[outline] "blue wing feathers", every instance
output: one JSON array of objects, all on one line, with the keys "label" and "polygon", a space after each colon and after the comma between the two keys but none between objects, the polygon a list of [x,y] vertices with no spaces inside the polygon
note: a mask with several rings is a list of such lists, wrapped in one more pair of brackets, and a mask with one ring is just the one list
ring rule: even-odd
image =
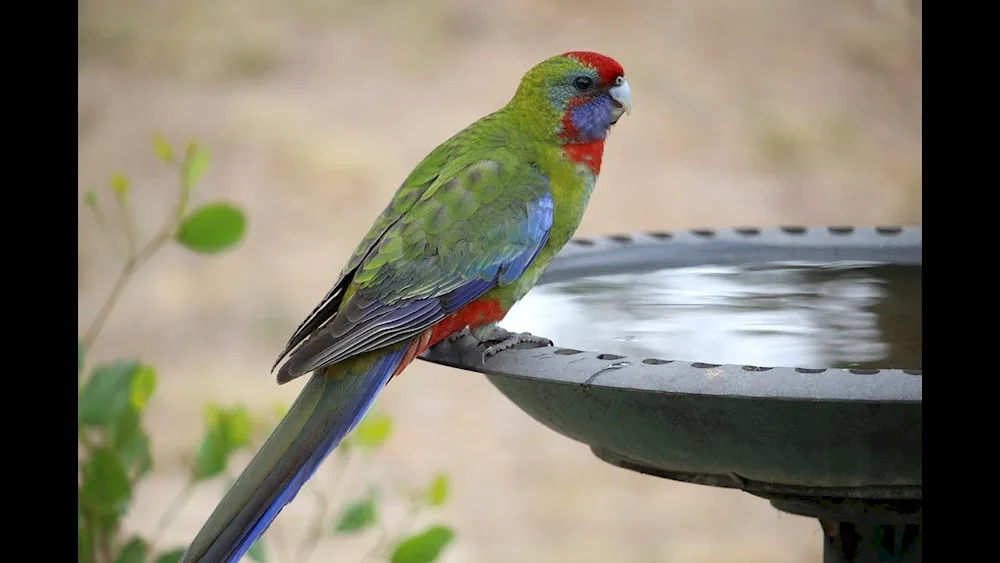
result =
[{"label": "blue wing feathers", "polygon": [[462,287],[445,295],[438,299],[444,311],[449,314],[458,310],[465,305],[471,302],[483,294],[494,286],[496,282],[496,273],[491,279],[479,279],[471,281]]},{"label": "blue wing feathers", "polygon": [[504,265],[500,273],[498,283],[501,285],[507,285],[517,280],[535,258],[548,240],[548,232],[546,232],[543,238],[535,246],[532,252],[523,252],[510,262]]},{"label": "blue wing feathers", "polygon": [[554,218],[554,206],[551,194],[546,194],[541,198],[528,204],[529,211],[527,220],[521,224],[525,237],[525,243],[537,243],[546,237],[552,226]]},{"label": "blue wing feathers", "polygon": [[553,221],[554,209],[551,194],[546,193],[543,197],[533,202],[528,203],[528,211],[527,218],[521,223],[520,234],[523,246],[523,250],[502,266],[498,282],[502,285],[511,283],[519,278],[534,259],[547,241]]}]

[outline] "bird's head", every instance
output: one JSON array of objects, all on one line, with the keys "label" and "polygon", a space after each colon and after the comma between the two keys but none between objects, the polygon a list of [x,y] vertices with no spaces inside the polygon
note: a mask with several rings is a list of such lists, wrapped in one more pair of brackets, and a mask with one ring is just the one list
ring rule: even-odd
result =
[{"label": "bird's head", "polygon": [[536,121],[547,135],[554,135],[556,141],[566,144],[587,143],[604,139],[609,129],[625,114],[631,112],[631,93],[621,65],[613,59],[595,52],[574,51],[550,58],[536,65],[525,74],[517,91],[509,105],[522,111],[525,119]]}]

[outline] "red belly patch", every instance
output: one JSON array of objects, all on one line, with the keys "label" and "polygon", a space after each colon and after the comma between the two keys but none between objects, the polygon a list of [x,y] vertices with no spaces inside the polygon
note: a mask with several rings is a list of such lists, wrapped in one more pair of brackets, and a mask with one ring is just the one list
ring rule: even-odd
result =
[{"label": "red belly patch", "polygon": [[461,309],[444,318],[440,322],[424,331],[412,342],[399,366],[393,375],[399,375],[415,358],[428,349],[468,326],[472,328],[498,322],[503,319],[506,313],[498,300],[481,298],[470,303]]}]

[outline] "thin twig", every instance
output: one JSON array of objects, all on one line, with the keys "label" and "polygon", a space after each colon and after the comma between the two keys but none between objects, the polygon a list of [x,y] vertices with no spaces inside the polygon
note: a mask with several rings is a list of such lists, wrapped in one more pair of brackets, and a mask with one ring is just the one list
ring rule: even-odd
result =
[{"label": "thin twig", "polygon": [[86,429],[81,428],[78,434],[78,439],[83,445],[86,449],[91,451],[96,449],[96,445],[86,433]]},{"label": "thin twig", "polygon": [[136,234],[134,226],[134,221],[130,211],[130,209],[126,201],[120,202],[120,207],[123,217],[124,231],[126,242],[127,256],[134,256],[136,253],[137,242],[136,244]]},{"label": "thin twig", "polygon": [[111,291],[83,337],[82,342],[84,350],[89,353],[93,344],[100,332],[130,278],[134,274],[135,266],[133,260],[127,260],[120,273]]},{"label": "thin twig", "polygon": [[[315,550],[318,542],[322,537],[329,516],[330,502],[327,497],[330,493],[330,487],[325,486],[319,471],[310,482],[310,487],[316,502],[320,509],[320,514],[313,520],[313,524],[305,543],[300,547],[294,562],[308,562]],[[351,459],[356,456],[339,456],[335,457],[338,463],[332,465],[331,473],[337,474],[339,469],[339,479],[334,481],[339,485],[338,489],[343,489],[349,481],[348,477],[351,473]],[[341,495],[333,494],[332,497],[335,501]]]},{"label": "thin twig", "polygon": [[[125,287],[137,270],[141,266],[168,242],[172,237],[175,229],[182,219],[189,199],[189,191],[182,186],[181,192],[172,212],[168,217],[159,231],[146,245],[136,252],[135,235],[134,225],[129,208],[123,205],[122,209],[125,220],[125,229],[129,251],[124,264],[116,282],[108,296],[86,332],[82,341],[84,349],[88,353],[111,313],[120,298]],[[97,219],[100,225],[103,221],[103,216]]]},{"label": "thin twig", "polygon": [[362,561],[364,561],[379,555],[382,550],[385,549],[400,536],[406,534],[411,524],[421,512],[422,506],[410,498],[408,508],[401,519],[397,523],[395,533],[389,533],[388,527],[382,524],[380,536],[369,552],[365,555]]},{"label": "thin twig", "polygon": [[379,553],[389,537],[389,531],[384,521],[380,518],[377,519],[378,531],[378,536],[375,542],[369,551],[364,556],[360,561],[366,561],[380,555]]},{"label": "thin twig", "polygon": [[139,268],[161,248],[171,237],[172,228],[161,232],[135,254],[128,257],[114,285],[91,324],[82,340],[84,351],[89,352],[122,294],[126,286]]},{"label": "thin twig", "polygon": [[366,557],[367,558],[373,556],[378,556],[382,555],[379,553],[390,536],[390,531],[385,521],[379,518],[378,523],[379,534],[377,539],[370,552]]},{"label": "thin twig", "polygon": [[195,488],[194,480],[189,478],[182,489],[162,515],[157,526],[157,528],[152,537],[150,544],[155,547],[168,527],[176,517],[181,509],[185,506]]},{"label": "thin twig", "polygon": [[358,454],[338,455],[338,451],[334,450],[334,454],[337,458],[338,464],[332,465],[331,472],[339,478],[333,480],[336,484],[332,495],[333,501],[339,499],[346,502],[350,502],[347,496],[348,491],[352,490],[355,478],[355,467],[358,462],[351,462],[360,455]]},{"label": "thin twig", "polygon": [[317,505],[318,513],[317,517],[313,521],[313,526],[309,531],[305,542],[301,547],[293,560],[297,563],[307,563],[312,556],[324,531],[324,526],[327,518],[328,506],[325,498],[320,493],[315,496]]},{"label": "thin twig", "polygon": [[116,238],[111,230],[107,221],[99,207],[95,206],[89,208],[91,211],[95,221],[103,235],[107,238],[115,253],[118,257],[128,256],[128,253],[123,253]]},{"label": "thin twig", "polygon": [[96,563],[112,563],[110,543],[106,531],[99,530],[97,523],[99,519],[88,507],[82,507],[85,522],[86,532],[90,537],[92,542],[94,558]]},{"label": "thin twig", "polygon": [[107,563],[112,563],[113,559],[112,555],[113,553],[112,544],[117,531],[115,527],[111,529],[102,531],[104,533],[99,533],[98,542],[99,552],[103,557],[104,561]]}]

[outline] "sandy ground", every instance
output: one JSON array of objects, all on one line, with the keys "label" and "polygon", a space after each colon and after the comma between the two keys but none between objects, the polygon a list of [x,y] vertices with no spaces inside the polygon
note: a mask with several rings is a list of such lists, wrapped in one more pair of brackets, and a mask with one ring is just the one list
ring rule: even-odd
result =
[{"label": "sandy ground", "polygon": [[[260,414],[295,397],[301,382],[278,387],[267,371],[285,338],[328,288],[354,245],[411,167],[438,142],[508,100],[524,70],[551,54],[578,49],[603,51],[623,62],[632,85],[635,111],[614,130],[605,153],[604,170],[580,234],[738,225],[919,223],[921,214],[921,37],[919,8],[905,1],[732,0],[704,3],[665,0],[439,1],[427,2],[307,0],[173,1],[81,0],[79,84],[79,194],[120,170],[132,176],[142,232],[152,232],[177,180],[154,157],[147,140],[157,129],[175,141],[195,137],[211,147],[214,160],[197,198],[230,198],[246,207],[250,232],[239,251],[209,260],[170,248],[136,278],[95,349],[95,358],[137,353],[160,369],[160,389],[148,416],[155,443],[156,471],[143,488],[127,525],[148,531],[182,483],[183,468],[199,437],[205,401],[243,402]],[[395,417],[397,433],[359,473],[358,481],[420,483],[440,469],[453,474],[453,501],[443,516],[460,534],[446,562],[817,562],[822,537],[815,521],[778,513],[767,502],[743,493],[669,482],[616,469],[596,460],[585,447],[544,429],[503,398],[484,378],[419,362],[384,392],[376,406]],[[115,261],[81,207],[79,293],[82,330],[109,289]],[[166,543],[183,543],[194,534],[218,498],[218,489],[201,489],[166,536]],[[367,540],[323,542],[312,561],[359,561]],[[284,543],[294,543],[312,513],[310,502],[296,502],[278,520]]]}]

